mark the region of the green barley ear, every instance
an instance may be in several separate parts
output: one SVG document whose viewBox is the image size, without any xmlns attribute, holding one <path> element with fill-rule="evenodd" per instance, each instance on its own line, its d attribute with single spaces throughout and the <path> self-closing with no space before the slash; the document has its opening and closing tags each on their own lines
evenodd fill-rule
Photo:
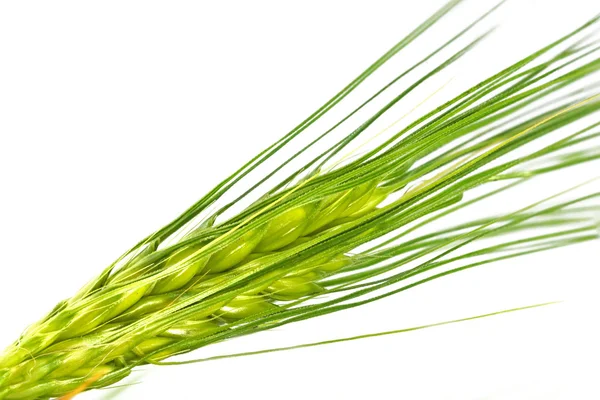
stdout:
<svg viewBox="0 0 600 400">
<path fill-rule="evenodd" d="M 138 243 L 76 293 L 27 330 L 0 355 L 0 400 L 52 398 L 78 390 L 106 387 L 123 379 L 139 365 L 171 363 L 165 359 L 225 340 L 366 304 L 451 274 L 514 257 L 598 239 L 596 216 L 600 209 L 600 192 L 569 198 L 569 190 L 504 214 L 498 213 L 440 228 L 437 223 L 537 176 L 600 159 L 599 126 L 600 97 L 593 91 L 593 76 L 600 70 L 599 47 L 588 35 L 596 26 L 598 17 L 477 84 L 457 96 L 418 115 L 402 127 L 375 134 L 371 129 L 382 116 L 395 113 L 394 106 L 430 79 L 440 76 L 483 42 L 489 33 L 469 39 L 469 35 L 497 6 L 441 42 L 437 49 L 398 75 L 330 129 L 311 138 L 306 129 L 340 103 L 363 82 L 457 6 L 461 0 L 451 0 L 304 121 L 229 176 L 175 220 Z M 392 99 L 326 149 L 316 150 L 325 138 L 386 91 Z M 294 153 L 255 181 L 248 174 L 286 151 Z M 421 74 L 401 91 L 398 87 L 410 73 Z M 308 145 L 297 150 L 295 138 L 307 139 Z M 228 203 L 224 196 L 231 193 L 243 193 Z M 292 169 L 296 160 L 306 160 L 300 168 Z M 249 204 L 245 209 L 234 210 L 239 204 Z"/>
</svg>

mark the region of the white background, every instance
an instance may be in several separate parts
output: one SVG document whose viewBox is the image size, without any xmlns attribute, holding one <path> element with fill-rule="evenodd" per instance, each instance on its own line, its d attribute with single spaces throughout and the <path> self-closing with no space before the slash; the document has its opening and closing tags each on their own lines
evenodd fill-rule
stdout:
<svg viewBox="0 0 600 400">
<path fill-rule="evenodd" d="M 0 3 L 0 262 L 1 346 L 9 344 L 27 324 L 42 316 L 53 304 L 70 294 L 138 240 L 172 219 L 253 155 L 292 128 L 442 4 L 442 1 L 164 2 L 5 2 Z M 117 395 L 121 399 L 137 398 L 354 399 L 600 399 L 598 357 L 597 296 L 599 245 L 595 242 L 501 263 L 438 281 L 376 304 L 198 351 L 198 356 L 305 342 L 401 328 L 553 300 L 569 300 L 561 305 L 388 337 L 303 350 L 177 367 L 147 368 L 133 376 L 134 385 Z M 543 1 L 520 0 L 511 2 L 491 21 L 500 23 L 500 30 L 452 73 L 452 85 L 487 76 L 572 29 L 600 10 L 593 0 Z M 493 2 L 468 0 L 436 34 L 439 39 L 448 35 Z M 599 171 L 597 163 L 581 170 L 582 175 L 562 174 L 538 184 L 538 190 L 551 193 Z M 103 399 L 110 391 L 83 394 L 82 399 Z"/>
</svg>

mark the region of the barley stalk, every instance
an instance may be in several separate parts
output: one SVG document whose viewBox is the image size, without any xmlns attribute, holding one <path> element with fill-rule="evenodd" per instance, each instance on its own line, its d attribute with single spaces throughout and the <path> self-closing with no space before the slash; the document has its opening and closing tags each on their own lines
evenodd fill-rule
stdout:
<svg viewBox="0 0 600 400">
<path fill-rule="evenodd" d="M 453 273 L 512 257 L 597 239 L 597 231 L 589 216 L 598 211 L 600 193 L 594 193 L 552 205 L 547 199 L 508 214 L 475 220 L 410 239 L 408 235 L 449 214 L 454 213 L 538 175 L 600 158 L 595 122 L 536 150 L 508 158 L 516 150 L 596 113 L 600 107 L 597 97 L 572 89 L 600 69 L 595 44 L 585 42 L 587 31 L 596 23 L 597 17 L 568 35 L 516 63 L 429 112 L 355 158 L 342 157 L 334 164 L 329 163 L 415 87 L 454 64 L 486 36 L 478 37 L 449 56 L 340 141 L 266 191 L 248 207 L 232 217 L 223 217 L 228 209 L 254 191 L 290 161 L 285 161 L 241 196 L 213 212 L 209 209 L 234 185 L 297 136 L 381 66 L 459 3 L 453 0 L 394 47 L 317 112 L 222 183 L 172 223 L 140 242 L 71 298 L 57 305 L 49 315 L 30 327 L 0 357 L 0 399 L 34 399 L 61 396 L 88 383 L 90 388 L 104 387 L 125 378 L 134 367 L 198 349 L 212 343 L 361 305 Z M 470 190 L 505 181 L 512 182 L 472 200 L 462 198 Z M 460 38 L 482 20 L 485 14 L 408 71 L 414 69 Z M 505 241 L 463 254 L 458 251 L 483 238 L 497 238 Z M 504 239 L 505 234 L 523 234 L 533 227 L 547 227 L 549 232 L 514 240 Z M 457 268 L 435 272 L 455 262 L 463 263 Z M 555 93 L 559 95 L 547 106 L 542 102 Z M 587 145 L 586 149 L 571 151 L 572 146 Z M 367 102 L 393 85 L 387 85 Z M 405 71 L 391 83 L 405 77 Z M 292 156 L 300 156 L 309 146 Z"/>
</svg>

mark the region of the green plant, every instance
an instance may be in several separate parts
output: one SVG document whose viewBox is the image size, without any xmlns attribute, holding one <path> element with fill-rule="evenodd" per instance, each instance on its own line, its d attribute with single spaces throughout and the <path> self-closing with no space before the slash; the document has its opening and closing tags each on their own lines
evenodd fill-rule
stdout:
<svg viewBox="0 0 600 400">
<path fill-rule="evenodd" d="M 573 123 L 595 115 L 600 106 L 597 98 L 575 89 L 600 68 L 600 60 L 595 58 L 598 47 L 585 36 L 598 18 L 494 75 L 372 145 L 357 147 L 356 142 L 370 126 L 411 92 L 461 58 L 487 35 L 477 37 L 426 73 L 351 132 L 275 184 L 272 179 L 293 161 L 308 153 L 338 126 L 411 72 L 459 40 L 487 15 L 482 16 L 418 63 L 404 71 L 351 114 L 270 171 L 229 203 L 222 200 L 254 170 L 273 157 L 383 65 L 459 3 L 453 0 L 395 46 L 311 116 L 216 187 L 173 222 L 141 241 L 72 297 L 57 305 L 50 314 L 26 330 L 0 357 L 0 399 L 47 398 L 66 394 L 97 376 L 90 388 L 107 386 L 126 377 L 135 366 L 152 363 L 223 340 L 362 305 L 453 273 L 506 258 L 595 239 L 598 235 L 589 214 L 598 210 L 599 192 L 556 203 L 546 199 L 509 214 L 473 220 L 441 230 L 426 232 L 431 223 L 536 176 L 599 158 L 597 122 L 562 137 L 534 151 L 515 152 Z M 466 246 L 492 236 L 502 242 L 457 254 Z M 474 198 L 465 198 L 473 188 L 486 189 L 484 194 Z M 244 201 L 250 204 L 237 213 L 226 214 Z M 525 235 L 518 240 L 504 238 L 505 233 Z M 548 232 L 531 234 L 532 228 L 545 228 Z M 441 270 L 456 261 L 461 267 Z"/>
</svg>

